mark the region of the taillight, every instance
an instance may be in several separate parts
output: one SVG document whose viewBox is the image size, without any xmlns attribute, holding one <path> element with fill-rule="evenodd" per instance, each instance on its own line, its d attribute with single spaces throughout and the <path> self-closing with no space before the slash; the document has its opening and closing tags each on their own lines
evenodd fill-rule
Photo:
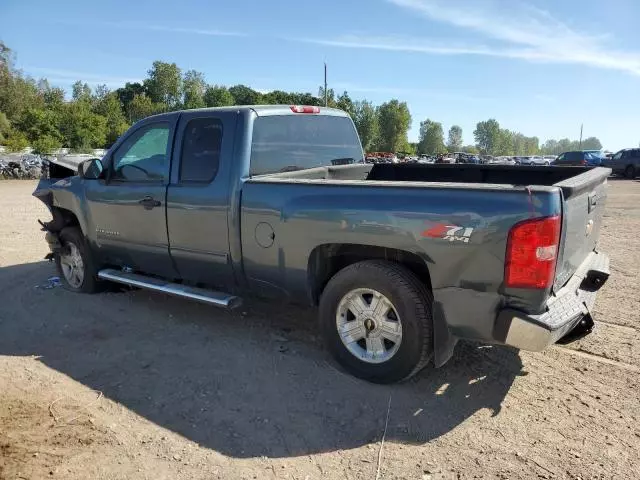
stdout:
<svg viewBox="0 0 640 480">
<path fill-rule="evenodd" d="M 587 165 L 588 163 L 586 159 L 582 159 L 581 162 L 582 165 Z"/>
<path fill-rule="evenodd" d="M 291 105 L 290 107 L 292 112 L 297 113 L 320 113 L 320 108 L 316 106 L 307 106 Z"/>
<path fill-rule="evenodd" d="M 539 218 L 524 221 L 517 224 L 510 230 L 508 238 L 505 265 L 505 283 L 506 287 L 522 288 L 546 289 L 552 285 L 554 276 L 559 245 L 561 221 L 560 215 L 551 217 Z"/>
</svg>

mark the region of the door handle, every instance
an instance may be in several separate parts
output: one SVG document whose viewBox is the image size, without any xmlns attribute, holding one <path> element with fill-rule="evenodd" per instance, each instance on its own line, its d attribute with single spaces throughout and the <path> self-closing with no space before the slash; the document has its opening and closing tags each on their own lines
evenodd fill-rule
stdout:
<svg viewBox="0 0 640 480">
<path fill-rule="evenodd" d="M 145 196 L 143 199 L 138 202 L 139 204 L 143 205 L 146 210 L 150 210 L 156 207 L 161 205 L 161 202 L 157 200 L 150 196 Z"/>
</svg>

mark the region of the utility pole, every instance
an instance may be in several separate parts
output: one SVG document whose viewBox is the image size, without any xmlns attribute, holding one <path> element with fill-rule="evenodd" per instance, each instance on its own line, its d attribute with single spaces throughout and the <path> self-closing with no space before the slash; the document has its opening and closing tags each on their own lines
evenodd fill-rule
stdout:
<svg viewBox="0 0 640 480">
<path fill-rule="evenodd" d="M 583 128 L 583 124 L 581 124 L 580 136 L 579 147 L 580 151 L 582 148 L 582 144 Z"/>
<path fill-rule="evenodd" d="M 324 106 L 327 107 L 328 105 L 327 86 L 327 65 L 325 61 L 324 64 Z"/>
</svg>

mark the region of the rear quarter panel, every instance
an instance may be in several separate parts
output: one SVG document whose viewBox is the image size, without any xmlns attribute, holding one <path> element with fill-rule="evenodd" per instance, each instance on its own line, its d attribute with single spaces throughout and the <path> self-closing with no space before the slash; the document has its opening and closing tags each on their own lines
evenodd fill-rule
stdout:
<svg viewBox="0 0 640 480">
<path fill-rule="evenodd" d="M 532 304 L 527 292 L 503 292 L 502 287 L 507 233 L 514 224 L 531 216 L 541 216 L 561 213 L 558 189 L 548 188 L 529 194 L 525 189 L 501 186 L 454 185 L 426 187 L 422 184 L 386 182 L 275 182 L 260 180 L 250 180 L 244 184 L 241 211 L 241 234 L 244 272 L 251 288 L 277 290 L 290 299 L 304 301 L 308 299 L 307 269 L 312 251 L 320 245 L 337 243 L 382 246 L 411 252 L 421 257 L 429 269 L 436 302 L 441 302 L 449 325 L 461 336 L 490 338 L 494 315 L 504 296 L 511 296 L 515 303 Z M 445 238 L 444 227 L 461 227 L 469 232 L 468 240 Z M 273 244 L 266 247 L 263 239 L 265 231 L 273 231 Z M 538 291 L 533 302 L 543 303 L 544 299 Z M 442 235 L 433 235 L 438 228 L 442 229 Z M 456 236 L 462 236 L 465 230 L 459 230 Z"/>
</svg>

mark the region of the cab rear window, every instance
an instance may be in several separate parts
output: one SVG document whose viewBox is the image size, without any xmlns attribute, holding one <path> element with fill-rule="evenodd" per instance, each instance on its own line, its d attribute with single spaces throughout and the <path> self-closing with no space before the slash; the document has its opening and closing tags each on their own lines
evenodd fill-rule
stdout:
<svg viewBox="0 0 640 480">
<path fill-rule="evenodd" d="M 363 162 L 363 153 L 358 136 L 352 121 L 347 117 L 299 114 L 299 115 L 266 116 L 256 118 L 254 123 L 250 167 L 250 175 L 258 175 L 300 170 L 323 166 L 340 165 Z"/>
</svg>

